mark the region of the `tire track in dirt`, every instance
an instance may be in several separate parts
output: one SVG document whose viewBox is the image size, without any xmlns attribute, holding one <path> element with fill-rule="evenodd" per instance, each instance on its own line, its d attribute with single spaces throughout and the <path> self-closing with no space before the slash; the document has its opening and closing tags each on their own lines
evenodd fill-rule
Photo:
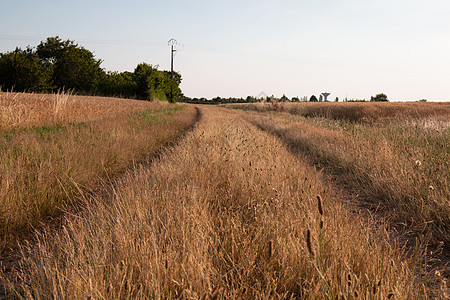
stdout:
<svg viewBox="0 0 450 300">
<path fill-rule="evenodd" d="M 311 153 L 318 149 L 312 149 L 309 144 L 291 134 L 289 127 L 284 128 L 276 128 L 268 124 L 272 121 L 261 121 L 255 114 L 251 116 L 247 115 L 248 120 L 260 130 L 271 134 L 279 138 L 290 152 L 296 156 L 301 156 L 303 161 L 314 167 L 325 175 L 324 178 L 333 190 L 340 192 L 343 196 L 341 200 L 344 203 L 348 210 L 357 215 L 362 215 L 372 222 L 380 224 L 385 224 L 389 229 L 388 234 L 395 240 L 402 244 L 408 256 L 418 256 L 423 260 L 424 274 L 427 279 L 432 279 L 436 288 L 441 284 L 443 279 L 446 283 L 450 277 L 450 250 L 447 244 L 434 244 L 429 242 L 430 237 L 420 233 L 420 230 L 410 228 L 411 223 L 405 222 L 399 223 L 397 218 L 391 214 L 389 207 L 383 206 L 379 200 L 373 198 L 359 185 L 351 181 L 352 174 L 348 174 L 345 168 L 335 166 L 327 163 L 327 159 Z"/>
</svg>

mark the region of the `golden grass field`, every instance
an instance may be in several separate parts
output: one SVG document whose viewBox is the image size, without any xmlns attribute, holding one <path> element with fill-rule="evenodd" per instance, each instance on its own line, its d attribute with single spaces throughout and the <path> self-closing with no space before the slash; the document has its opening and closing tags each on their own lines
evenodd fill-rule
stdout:
<svg viewBox="0 0 450 300">
<path fill-rule="evenodd" d="M 146 114 L 124 110 L 120 118 L 73 119 L 69 109 L 64 121 L 64 129 L 44 133 L 43 137 L 23 124 L 20 130 L 12 126 L 2 132 L 20 145 L 33 133 L 33 144 L 40 144 L 40 151 L 25 152 L 15 159 L 25 159 L 39 152 L 41 157 L 55 158 L 46 162 L 50 168 L 71 156 L 57 157 L 52 150 L 73 148 L 75 143 L 61 142 L 59 147 L 47 142 L 61 139 L 60 135 L 83 136 L 84 145 L 93 145 L 86 153 L 81 146 L 72 151 L 78 163 L 85 156 L 93 158 L 83 163 L 87 168 L 100 165 L 102 169 L 91 178 L 68 176 L 75 192 L 66 194 L 66 209 L 60 213 L 59 222 L 49 222 L 41 214 L 34 217 L 42 223 L 36 230 L 28 229 L 33 238 L 19 239 L 19 249 L 11 262 L 2 264 L 0 279 L 5 296 L 30 299 L 168 299 L 172 298 L 193 299 L 423 299 L 448 297 L 447 270 L 442 262 L 442 252 L 448 244 L 448 155 L 449 129 L 441 112 L 413 119 L 400 114 L 374 122 L 347 120 L 325 116 L 304 116 L 293 111 L 260 105 L 245 107 L 246 111 L 198 105 L 201 118 L 194 128 L 173 146 L 167 147 L 150 163 L 131 163 L 138 155 L 128 149 L 130 144 L 139 143 L 145 148 L 154 136 L 160 134 L 157 145 L 145 150 L 147 154 L 184 132 L 195 120 L 195 107 L 142 102 L 149 106 Z M 55 171 L 45 176 L 24 177 L 10 182 L 28 182 L 6 204 L 45 200 L 46 192 L 35 192 L 50 178 L 66 175 Z M 127 153 L 126 158 L 106 160 L 98 153 L 116 151 L 113 145 Z M 3 213 L 3 219 L 25 210 L 28 205 L 13 204 L 18 208 Z M 133 142 L 122 139 L 127 131 L 133 132 Z M 112 135 L 120 141 L 106 143 Z M 97 98 L 99 104 L 114 100 Z M 174 127 L 172 135 L 161 133 Z M 88 133 L 76 133 L 80 126 Z M 150 127 L 153 131 L 146 131 L 140 127 Z"/>
<path fill-rule="evenodd" d="M 47 218 L 57 215 L 66 205 L 75 201 L 82 192 L 86 192 L 116 174 L 124 171 L 127 167 L 153 153 L 163 145 L 173 140 L 192 124 L 195 118 L 195 111 L 192 107 L 181 110 L 182 106 L 172 106 L 159 102 L 148 102 L 108 98 L 76 97 L 68 94 L 48 95 L 39 95 L 0 93 L 2 115 L 0 137 L 0 254 L 15 245 L 15 237 Z"/>
<path fill-rule="evenodd" d="M 285 104 L 279 104 L 276 108 L 277 113 L 254 114 L 250 121 L 260 128 L 279 136 L 293 151 L 307 155 L 312 163 L 323 168 L 365 198 L 365 203 L 390 212 L 390 216 L 417 233 L 430 236 L 434 243 L 441 243 L 450 248 L 450 188 L 449 183 L 450 165 L 450 103 L 386 103 L 382 104 L 352 103 L 341 103 L 305 104 Z M 273 105 L 254 105 L 252 110 L 268 112 Z M 310 114 L 305 115 L 299 112 L 304 111 L 327 111 L 323 114 L 319 113 L 314 117 Z M 353 113 L 359 117 L 350 117 Z"/>
</svg>

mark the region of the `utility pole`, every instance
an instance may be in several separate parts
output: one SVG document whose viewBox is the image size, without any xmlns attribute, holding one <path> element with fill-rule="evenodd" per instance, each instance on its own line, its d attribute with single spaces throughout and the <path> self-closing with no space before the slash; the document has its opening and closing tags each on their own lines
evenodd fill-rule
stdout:
<svg viewBox="0 0 450 300">
<path fill-rule="evenodd" d="M 177 41 L 173 38 L 168 41 L 168 45 L 171 46 L 171 50 L 170 48 L 171 54 L 171 89 L 170 93 L 169 102 L 173 103 L 174 102 L 173 95 L 173 82 L 174 78 L 173 64 L 174 53 L 177 51 L 174 49 L 174 45 L 177 45 Z"/>
</svg>

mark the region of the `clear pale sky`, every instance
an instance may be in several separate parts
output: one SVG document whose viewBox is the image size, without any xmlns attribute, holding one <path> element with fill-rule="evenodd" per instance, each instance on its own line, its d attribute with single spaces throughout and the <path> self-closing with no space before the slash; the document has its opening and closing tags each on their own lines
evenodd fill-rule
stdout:
<svg viewBox="0 0 450 300">
<path fill-rule="evenodd" d="M 417 100 L 423 98 L 434 101 L 450 101 L 450 0 L 312 0 L 308 1 L 274 0 L 183 1 L 179 0 L 152 1 L 134 0 L 121 1 L 111 0 L 19 0 L 13 1 L 1 0 L 0 37 L 0 52 L 12 51 L 17 47 L 35 46 L 47 37 L 59 35 L 63 39 L 70 39 L 90 50 L 103 61 L 102 67 L 111 71 L 133 71 L 137 64 L 143 62 L 158 65 L 160 69 L 170 69 L 170 53 L 167 41 L 174 37 L 180 44 L 175 59 L 175 70 L 182 74 L 182 90 L 188 97 L 235 97 L 256 96 L 263 90 L 267 95 L 308 96 L 330 91 L 331 97 L 365 99 L 378 93 L 386 93 L 391 100 Z"/>
</svg>

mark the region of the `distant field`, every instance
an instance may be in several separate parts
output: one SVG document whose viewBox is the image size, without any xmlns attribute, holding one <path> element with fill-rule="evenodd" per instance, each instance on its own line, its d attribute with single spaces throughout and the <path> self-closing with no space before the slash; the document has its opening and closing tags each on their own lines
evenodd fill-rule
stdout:
<svg viewBox="0 0 450 300">
<path fill-rule="evenodd" d="M 379 103 L 371 102 L 367 103 L 361 102 L 338 102 L 340 103 L 328 102 L 321 103 L 313 102 L 287 103 L 288 102 L 276 102 L 274 103 L 240 104 L 226 105 L 229 107 L 261 111 L 269 111 L 286 112 L 295 115 L 306 117 L 316 117 L 370 124 L 389 121 L 407 122 L 422 121 L 426 120 L 431 125 L 434 121 L 447 127 L 450 126 L 450 103 L 420 103 L 416 102 L 406 103 Z"/>
<path fill-rule="evenodd" d="M 195 120 L 196 113 L 194 108 L 180 105 L 170 105 L 166 103 L 106 98 L 72 96 L 67 94 L 49 95 L 0 93 L 0 255 L 14 245 L 16 240 L 26 234 L 30 228 L 47 221 L 49 217 L 58 216 L 63 208 L 77 202 L 83 193 L 95 188 L 101 183 L 108 180 L 156 151 L 182 135 Z"/>
</svg>

